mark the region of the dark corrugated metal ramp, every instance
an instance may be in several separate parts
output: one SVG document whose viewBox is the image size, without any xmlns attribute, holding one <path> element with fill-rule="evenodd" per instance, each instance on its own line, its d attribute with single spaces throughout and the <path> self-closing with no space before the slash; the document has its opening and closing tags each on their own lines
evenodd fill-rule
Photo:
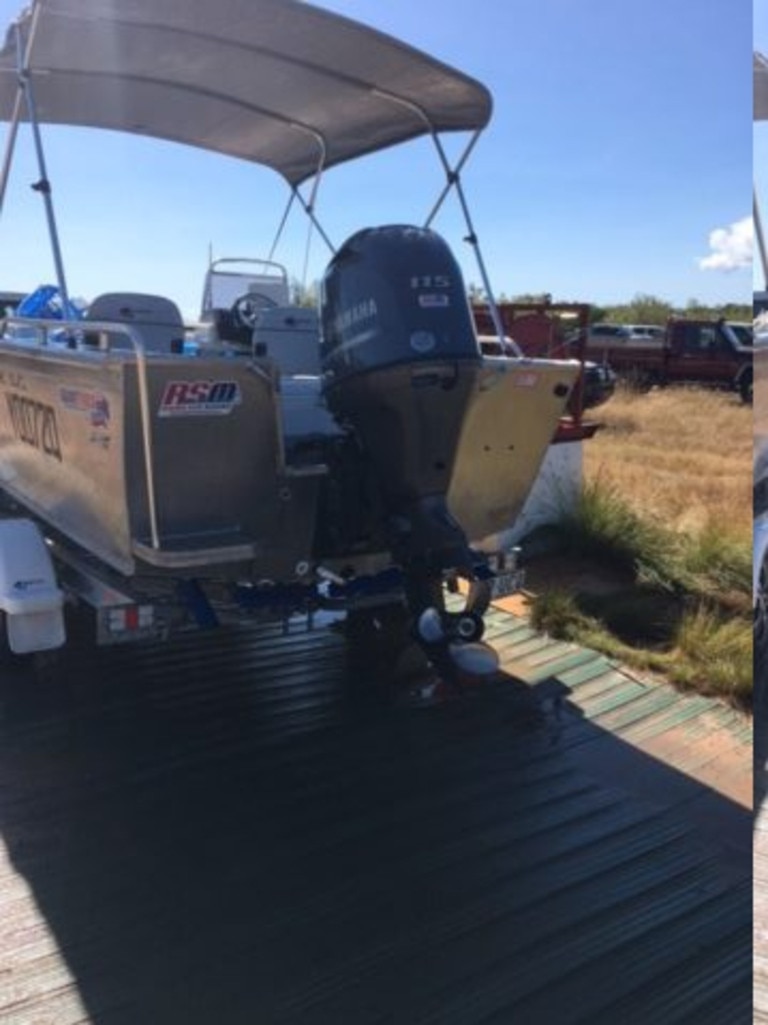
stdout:
<svg viewBox="0 0 768 1025">
<path fill-rule="evenodd" d="M 751 842 L 750 812 L 606 730 L 600 715 L 612 715 L 619 730 L 642 722 L 650 731 L 699 719 L 641 691 L 595 655 L 537 640 L 518 619 L 494 610 L 489 625 L 510 669 L 530 668 L 527 685 L 507 678 L 446 707 L 418 710 L 399 708 L 374 672 L 348 662 L 341 637 L 327 630 L 285 637 L 275 628 L 216 633 L 162 646 L 103 652 L 72 651 L 37 678 L 6 669 L 0 687 L 0 826 L 6 851 L 0 858 L 0 1019 L 6 1025 L 97 1023 L 101 1025 L 301 1025 L 630 1023 L 738 1025 L 752 1020 L 751 878 L 741 844 Z M 730 832 L 728 851 L 687 812 L 692 784 Z"/>
</svg>

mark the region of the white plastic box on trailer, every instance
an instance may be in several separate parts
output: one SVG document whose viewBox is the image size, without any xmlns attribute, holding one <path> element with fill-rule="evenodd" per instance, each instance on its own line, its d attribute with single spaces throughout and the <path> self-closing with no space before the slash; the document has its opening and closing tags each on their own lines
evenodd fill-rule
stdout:
<svg viewBox="0 0 768 1025">
<path fill-rule="evenodd" d="M 57 584 L 52 561 L 47 546 L 36 524 L 27 519 L 0 519 L 0 614 L 4 622 L 8 646 L 13 653 L 21 654 L 54 649 L 64 645 L 65 631 L 63 614 L 64 596 Z"/>
</svg>

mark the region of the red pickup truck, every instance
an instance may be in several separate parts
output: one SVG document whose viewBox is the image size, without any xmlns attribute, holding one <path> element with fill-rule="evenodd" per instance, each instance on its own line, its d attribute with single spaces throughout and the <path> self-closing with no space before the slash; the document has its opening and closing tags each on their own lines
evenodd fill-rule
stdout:
<svg viewBox="0 0 768 1025">
<path fill-rule="evenodd" d="M 486 355 L 497 355 L 522 353 L 526 356 L 538 358 L 565 359 L 577 358 L 582 361 L 582 374 L 569 405 L 570 413 L 580 417 L 581 411 L 595 408 L 608 400 L 615 391 L 616 375 L 607 365 L 586 360 L 584 351 L 591 309 L 587 303 L 555 303 L 543 299 L 539 301 L 499 302 L 497 308 L 509 348 L 501 351 L 497 330 L 489 310 L 485 306 L 473 305 L 473 313 L 481 347 Z"/>
<path fill-rule="evenodd" d="M 594 325 L 589 332 L 586 349 L 587 358 L 608 364 L 620 376 L 632 381 L 639 388 L 678 383 L 690 383 L 737 391 L 745 402 L 752 402 L 753 370 L 753 348 L 745 344 L 725 320 L 708 320 L 672 318 L 661 335 L 640 337 L 618 325 Z"/>
</svg>

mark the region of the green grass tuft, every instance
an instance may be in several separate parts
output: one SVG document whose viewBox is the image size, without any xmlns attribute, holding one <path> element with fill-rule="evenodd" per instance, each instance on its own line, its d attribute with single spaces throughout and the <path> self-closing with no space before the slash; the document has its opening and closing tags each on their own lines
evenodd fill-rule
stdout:
<svg viewBox="0 0 768 1025">
<path fill-rule="evenodd" d="M 575 594 L 553 591 L 536 596 L 531 607 L 531 624 L 554 637 L 586 644 L 634 667 L 661 673 L 679 686 L 727 698 L 745 707 L 751 700 L 753 673 L 751 595 L 751 548 L 747 541 L 711 526 L 695 534 L 679 534 L 643 517 L 612 489 L 598 480 L 586 486 L 575 509 L 565 514 L 553 529 L 562 554 L 587 558 L 600 566 L 628 574 L 630 585 L 608 594 Z"/>
<path fill-rule="evenodd" d="M 678 540 L 674 533 L 642 517 L 612 487 L 598 480 L 585 485 L 573 511 L 565 512 L 556 525 L 558 536 L 568 552 L 592 558 L 608 567 L 631 572 L 646 582 L 669 582 L 669 568 L 677 559 Z"/>
<path fill-rule="evenodd" d="M 702 691 L 729 697 L 739 703 L 747 703 L 751 697 L 753 685 L 753 652 L 751 620 L 741 617 L 724 619 L 717 613 L 703 605 L 699 605 L 684 616 L 678 628 L 675 649 L 678 656 L 673 662 L 670 672 L 673 682 Z"/>
</svg>

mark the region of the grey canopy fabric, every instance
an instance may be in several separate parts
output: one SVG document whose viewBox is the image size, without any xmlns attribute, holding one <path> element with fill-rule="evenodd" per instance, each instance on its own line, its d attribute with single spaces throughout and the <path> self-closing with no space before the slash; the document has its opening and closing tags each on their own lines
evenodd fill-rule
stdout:
<svg viewBox="0 0 768 1025">
<path fill-rule="evenodd" d="M 768 120 L 768 60 L 762 54 L 755 52 L 753 56 L 753 120 L 757 121 Z"/>
<path fill-rule="evenodd" d="M 491 96 L 480 83 L 385 34 L 297 0 L 38 0 L 19 20 L 24 41 L 31 40 L 29 66 L 39 122 L 107 128 L 177 141 L 271 166 L 295 186 L 311 176 L 321 164 L 326 167 L 428 132 L 484 128 L 491 114 Z M 10 120 L 17 91 L 17 50 L 13 28 L 0 55 L 0 119 Z"/>
</svg>

